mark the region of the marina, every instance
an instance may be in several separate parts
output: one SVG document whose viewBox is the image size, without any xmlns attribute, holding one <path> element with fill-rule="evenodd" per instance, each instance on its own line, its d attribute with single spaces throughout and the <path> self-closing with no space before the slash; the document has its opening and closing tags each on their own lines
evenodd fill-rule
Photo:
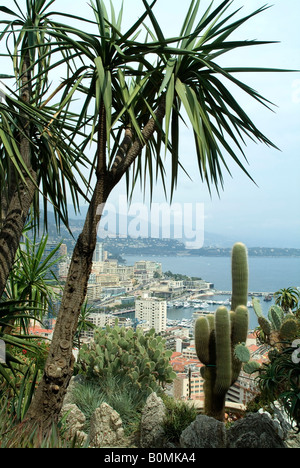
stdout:
<svg viewBox="0 0 300 468">
<path fill-rule="evenodd" d="M 199 295 L 196 297 L 192 295 L 174 299 L 167 302 L 167 327 L 181 327 L 193 329 L 196 319 L 200 316 L 214 313 L 218 307 L 223 306 L 227 307 L 230 311 L 231 299 L 231 291 L 217 291 L 211 290 L 206 293 Z M 268 310 L 274 302 L 273 293 L 267 292 L 251 292 L 249 295 L 249 299 L 247 305 L 249 312 L 249 329 L 254 330 L 258 325 L 257 318 L 252 306 L 252 297 L 257 297 L 260 301 L 263 312 L 267 317 Z"/>
</svg>

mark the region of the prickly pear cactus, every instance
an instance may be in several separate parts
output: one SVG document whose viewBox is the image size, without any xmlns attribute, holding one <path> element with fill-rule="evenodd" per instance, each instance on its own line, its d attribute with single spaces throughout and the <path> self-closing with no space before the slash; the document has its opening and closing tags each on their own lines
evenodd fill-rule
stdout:
<svg viewBox="0 0 300 468">
<path fill-rule="evenodd" d="M 136 387 L 149 389 L 149 393 L 160 385 L 164 385 L 173 381 L 176 376 L 169 362 L 172 352 L 165 349 L 165 341 L 159 336 L 155 336 L 154 329 L 145 334 L 139 329 L 135 330 L 122 328 L 116 324 L 113 328 L 108 326 L 104 329 L 99 329 L 94 332 L 94 340 L 90 345 L 85 344 L 80 351 L 78 362 L 76 366 L 78 372 L 84 374 L 90 379 L 104 378 L 109 375 L 127 375 Z"/>
<path fill-rule="evenodd" d="M 296 315 L 292 313 L 285 315 L 283 309 L 277 305 L 272 305 L 268 312 L 268 318 L 264 317 L 262 314 L 260 303 L 255 297 L 252 301 L 254 310 L 258 318 L 258 322 L 260 327 L 260 335 L 259 333 L 260 340 L 273 347 L 280 349 L 283 349 L 285 341 L 290 341 L 297 337 L 300 331 L 300 323 Z"/>
<path fill-rule="evenodd" d="M 287 318 L 282 324 L 280 328 L 280 336 L 285 340 L 292 340 L 297 337 L 298 329 L 298 324 L 296 319 L 294 318 Z"/>
</svg>

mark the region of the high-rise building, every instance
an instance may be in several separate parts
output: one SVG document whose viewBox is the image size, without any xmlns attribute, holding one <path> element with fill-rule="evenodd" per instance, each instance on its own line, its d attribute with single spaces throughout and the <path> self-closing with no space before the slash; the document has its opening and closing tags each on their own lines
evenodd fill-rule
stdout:
<svg viewBox="0 0 300 468">
<path fill-rule="evenodd" d="M 150 328 L 154 328 L 156 333 L 160 333 L 166 331 L 167 311 L 167 305 L 166 301 L 155 298 L 144 298 L 136 301 L 135 306 L 135 317 L 139 322 L 144 323 L 150 327 Z"/>
<path fill-rule="evenodd" d="M 67 255 L 67 245 L 65 244 L 61 244 L 60 249 L 60 255 L 66 257 Z"/>
<path fill-rule="evenodd" d="M 102 262 L 104 260 L 103 243 L 97 242 L 96 245 L 95 250 L 93 256 L 93 262 Z"/>
</svg>

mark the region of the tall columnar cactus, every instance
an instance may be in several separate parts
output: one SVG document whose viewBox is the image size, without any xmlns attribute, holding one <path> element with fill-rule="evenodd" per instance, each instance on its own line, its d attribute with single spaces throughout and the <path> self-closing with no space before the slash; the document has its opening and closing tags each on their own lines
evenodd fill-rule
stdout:
<svg viewBox="0 0 300 468">
<path fill-rule="evenodd" d="M 237 379 L 241 370 L 242 363 L 235 354 L 234 350 L 237 344 L 245 342 L 247 337 L 249 321 L 248 310 L 246 306 L 247 302 L 248 288 L 248 272 L 247 251 L 243 244 L 238 243 L 234 246 L 232 254 L 232 280 L 233 284 L 232 291 L 232 305 L 235 305 L 235 309 L 230 311 L 225 307 L 219 307 L 214 315 L 202 316 L 197 319 L 195 326 L 195 345 L 198 358 L 204 365 L 201 372 L 204 379 L 205 411 L 206 415 L 211 416 L 222 421 L 224 420 L 226 394 L 229 388 Z"/>
<path fill-rule="evenodd" d="M 243 305 L 247 306 L 248 296 L 248 260 L 247 249 L 243 243 L 237 242 L 239 243 L 234 244 L 232 251 L 231 263 L 232 281 L 232 289 L 231 310 L 235 311 L 239 305 Z"/>
<path fill-rule="evenodd" d="M 248 309 L 244 306 L 238 306 L 235 312 L 230 312 L 223 306 L 218 308 L 214 315 L 214 327 L 212 328 L 209 323 L 209 319 L 205 316 L 199 317 L 196 322 L 195 329 L 195 343 L 197 355 L 199 359 L 205 366 L 202 370 L 202 376 L 204 380 L 205 408 L 205 414 L 220 420 L 224 419 L 225 400 L 226 394 L 231 385 L 236 381 L 241 370 L 242 362 L 235 356 L 234 352 L 235 346 L 239 343 L 246 341 L 248 329 Z"/>
</svg>

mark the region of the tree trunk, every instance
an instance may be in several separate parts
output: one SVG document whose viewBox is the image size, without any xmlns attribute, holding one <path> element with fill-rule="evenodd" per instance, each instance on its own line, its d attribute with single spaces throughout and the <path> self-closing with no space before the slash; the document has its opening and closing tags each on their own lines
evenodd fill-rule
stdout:
<svg viewBox="0 0 300 468">
<path fill-rule="evenodd" d="M 0 235 L 0 297 L 3 295 L 9 274 L 12 268 L 25 224 L 37 187 L 36 174 L 33 170 L 31 164 L 30 131 L 30 121 L 27 115 L 23 114 L 21 120 L 23 129 L 19 137 L 19 147 L 21 156 L 30 176 L 23 170 L 24 182 L 19 177 L 17 181 L 14 175 L 9 185 L 7 206 L 2 207 L 2 215 L 6 219 L 2 219 Z M 32 93 L 30 81 L 31 80 L 30 71 L 30 60 L 28 52 L 24 61 L 21 80 L 22 84 L 20 92 L 20 97 L 24 102 L 29 103 L 31 98 Z M 5 201 L 3 195 L 1 201 Z M 12 166 L 12 173 L 14 171 Z"/>
<path fill-rule="evenodd" d="M 37 424 L 43 434 L 47 434 L 53 424 L 58 421 L 64 398 L 68 385 L 73 373 L 74 359 L 72 351 L 74 338 L 82 305 L 86 296 L 87 286 L 92 266 L 92 258 L 96 244 L 98 227 L 104 207 L 110 193 L 142 150 L 157 128 L 157 121 L 162 122 L 165 110 L 165 101 L 163 100 L 157 111 L 156 120 L 151 118 L 142 131 L 144 141 L 137 140 L 131 145 L 131 132 L 125 132 L 125 138 L 120 146 L 121 152 L 117 156 L 119 163 L 114 166 L 112 171 L 108 171 L 106 164 L 106 128 L 105 123 L 106 119 L 104 105 L 101 106 L 99 119 L 98 134 L 98 150 L 96 171 L 97 181 L 84 226 L 75 246 L 71 262 L 59 312 L 42 379 L 36 391 L 26 416 L 26 423 Z M 125 156 L 123 154 L 126 147 Z"/>
<path fill-rule="evenodd" d="M 36 188 L 36 184 L 34 183 L 35 173 L 31 170 L 32 177 L 32 181 L 29 177 L 25 177 L 26 184 L 22 183 L 15 192 L 9 205 L 8 212 L 3 224 L 0 234 L 0 297 L 1 297 L 5 289 L 9 274 L 12 268 L 19 245 L 24 227 L 34 196 Z"/>
<path fill-rule="evenodd" d="M 26 421 L 37 423 L 45 434 L 53 423 L 57 422 L 68 385 L 73 373 L 74 358 L 73 353 L 73 341 L 82 305 L 86 296 L 87 287 L 92 265 L 92 259 L 97 239 L 97 230 L 104 206 L 110 192 L 113 187 L 108 178 L 101 178 L 97 183 L 82 232 L 79 237 L 75 246 L 56 324 L 43 376 L 37 389 L 26 417 Z"/>
</svg>

